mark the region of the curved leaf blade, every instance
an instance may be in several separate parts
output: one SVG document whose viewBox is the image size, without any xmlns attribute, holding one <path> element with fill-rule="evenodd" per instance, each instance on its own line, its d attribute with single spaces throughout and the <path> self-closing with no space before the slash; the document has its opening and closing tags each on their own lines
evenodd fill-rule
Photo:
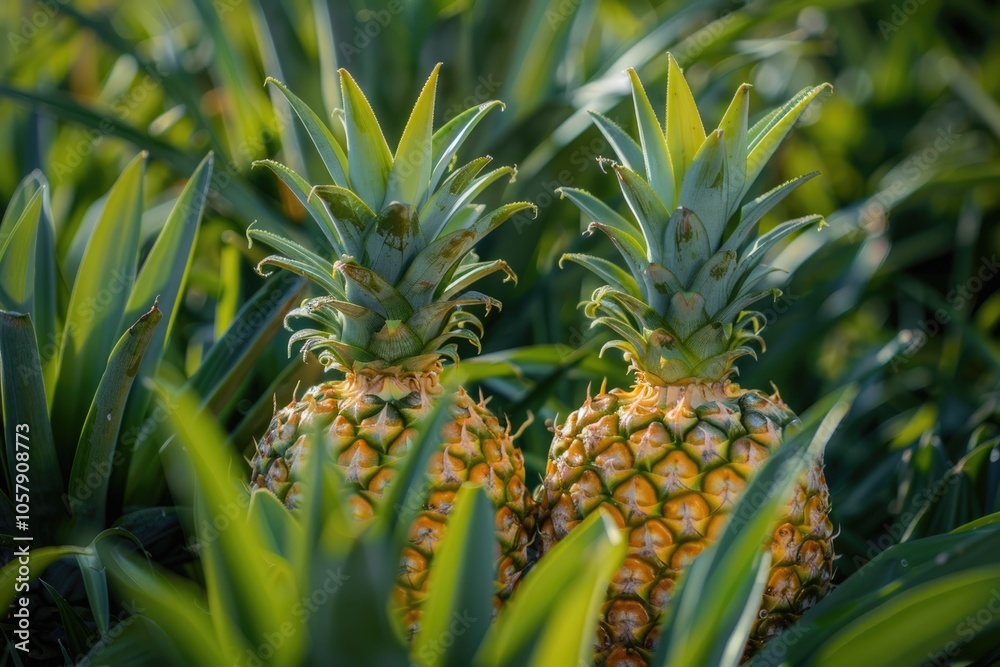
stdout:
<svg viewBox="0 0 1000 667">
<path fill-rule="evenodd" d="M 194 255 L 195 245 L 211 181 L 214 157 L 210 154 L 203 159 L 183 189 L 140 270 L 126 305 L 124 321 L 131 322 L 138 320 L 154 301 L 167 318 L 163 326 L 157 327 L 147 347 L 127 400 L 122 422 L 122 433 L 138 433 L 151 401 L 151 390 L 145 380 L 155 378 L 171 334 Z M 124 483 L 132 448 L 122 448 L 123 462 L 116 469 L 116 478 Z"/>
<path fill-rule="evenodd" d="M 561 600 L 571 599 L 578 603 L 584 595 L 578 589 L 597 590 L 602 596 L 613 571 L 617 568 L 624 554 L 626 543 L 613 521 L 602 511 L 595 511 L 539 561 L 512 596 L 492 627 L 477 657 L 476 665 L 523 665 L 539 646 L 549 618 L 559 609 Z M 594 563 L 605 564 L 611 571 L 603 572 L 593 570 Z M 595 635 L 585 632 L 588 649 Z M 596 614 L 591 617 L 596 621 Z"/>
<path fill-rule="evenodd" d="M 76 526 L 92 528 L 103 525 L 111 474 L 122 461 L 116 461 L 117 440 L 127 398 L 147 348 L 162 317 L 160 309 L 155 304 L 120 339 L 111 354 L 97 390 L 94 395 L 77 447 L 68 484 L 68 504 Z"/>
<path fill-rule="evenodd" d="M 458 491 L 452 511 L 448 517 L 447 531 L 436 551 L 429 575 L 428 588 L 429 594 L 423 612 L 420 631 L 413 645 L 414 658 L 421 667 L 463 667 L 468 664 L 468 657 L 474 655 L 489 627 L 493 612 L 492 602 L 496 567 L 496 541 L 492 504 L 482 487 L 463 485 Z"/>
<path fill-rule="evenodd" d="M 146 154 L 142 153 L 128 165 L 111 190 L 83 256 L 72 292 L 66 317 L 61 356 L 53 406 L 60 406 L 59 419 L 53 423 L 56 440 L 61 449 L 61 460 L 69 462 L 73 443 L 77 442 L 89 403 L 88 399 L 95 394 L 113 348 L 120 335 L 126 304 L 125 295 L 129 294 L 135 281 L 143 198 L 143 176 Z"/>
<path fill-rule="evenodd" d="M 415 206 L 422 200 L 430 184 L 432 165 L 432 146 L 433 122 L 436 88 L 441 65 L 439 62 L 433 69 L 422 90 L 408 119 L 394 157 L 388 180 L 385 200 L 388 204 L 395 201 Z"/>
<path fill-rule="evenodd" d="M 7 479 L 7 488 L 14 489 L 18 451 L 29 451 L 31 470 L 30 482 L 33 493 L 34 528 L 44 534 L 53 527 L 50 522 L 65 515 L 61 501 L 63 490 L 63 477 L 53 436 L 46 401 L 42 371 L 30 316 L 0 311 L 0 392 L 4 429 L 3 471 Z"/>
<path fill-rule="evenodd" d="M 371 210 L 378 211 L 382 209 L 385 198 L 389 177 L 393 164 L 393 158 L 373 110 L 356 82 L 345 69 L 340 69 L 340 77 L 344 107 L 348 146 L 350 188 L 355 191 Z"/>
</svg>

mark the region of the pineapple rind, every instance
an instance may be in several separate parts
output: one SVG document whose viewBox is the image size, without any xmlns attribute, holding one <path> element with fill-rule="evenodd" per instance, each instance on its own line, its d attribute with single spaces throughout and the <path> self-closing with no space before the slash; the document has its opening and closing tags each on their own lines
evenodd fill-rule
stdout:
<svg viewBox="0 0 1000 667">
<path fill-rule="evenodd" d="M 385 489 L 394 479 L 398 465 L 415 439 L 417 423 L 432 412 L 434 404 L 443 396 L 438 366 L 431 371 L 413 372 L 366 369 L 343 379 L 317 385 L 276 413 L 252 460 L 251 488 L 268 488 L 293 510 L 299 501 L 303 469 L 315 456 L 307 433 L 321 432 L 326 453 L 343 475 L 347 504 L 355 519 L 364 521 L 373 517 Z M 410 637 L 416 634 L 420 623 L 420 606 L 427 593 L 427 577 L 435 551 L 444 535 L 454 496 L 463 482 L 481 483 L 494 505 L 498 566 L 494 607 L 499 609 L 534 559 L 534 502 L 526 485 L 523 456 L 514 445 L 508 428 L 504 429 L 482 401 L 473 401 L 462 388 L 453 396 L 450 421 L 442 428 L 440 448 L 432 455 L 428 465 L 428 493 L 409 531 L 409 542 L 403 553 L 393 597 Z"/>
<path fill-rule="evenodd" d="M 544 483 L 539 493 L 539 531 L 543 555 L 600 506 L 625 530 L 629 546 L 627 557 L 610 584 L 603 608 L 594 658 L 596 664 L 611 667 L 648 664 L 656 645 L 658 620 L 679 577 L 690 560 L 715 541 L 725 525 L 738 496 L 755 470 L 781 445 L 785 429 L 796 425 L 796 417 L 775 393 L 772 397 L 728 382 L 664 387 L 640 383 L 628 391 L 613 389 L 591 398 L 556 429 Z M 746 649 L 748 657 L 769 638 L 791 624 L 829 590 L 833 571 L 833 527 L 829 519 L 829 497 L 820 460 L 801 479 L 781 518 L 776 521 L 769 546 L 773 558 L 767 588 Z"/>
</svg>

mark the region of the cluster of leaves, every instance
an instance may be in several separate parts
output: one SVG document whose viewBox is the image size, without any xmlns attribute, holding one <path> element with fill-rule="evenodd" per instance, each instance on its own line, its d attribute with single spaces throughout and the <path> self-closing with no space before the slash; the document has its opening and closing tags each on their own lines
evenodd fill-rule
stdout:
<svg viewBox="0 0 1000 667">
<path fill-rule="evenodd" d="M 28 176 L 19 187 L 0 227 L 0 260 L 4 266 L 0 294 L 0 386 L 3 410 L 0 498 L 4 553 L 12 553 L 19 538 L 30 537 L 33 550 L 31 566 L 36 574 L 63 557 L 76 558 L 76 567 L 65 566 L 44 588 L 58 609 L 58 623 L 73 641 L 62 646 L 69 655 L 82 655 L 88 632 L 67 598 L 77 602 L 74 589 L 83 583 L 92 621 L 103 634 L 109 630 L 110 602 L 96 544 L 111 535 L 123 535 L 167 560 L 183 559 L 183 537 L 174 508 L 136 507 L 136 487 L 148 473 L 134 467 L 156 457 L 156 446 L 142 434 L 153 418 L 148 380 L 156 376 L 170 335 L 177 302 L 182 297 L 212 168 L 211 157 L 203 161 L 157 228 L 142 233 L 144 153 L 128 165 L 105 199 L 76 266 L 58 261 L 48 181 L 38 171 Z M 3 570 L 4 601 L 14 598 L 15 567 Z M 47 645 L 53 650 L 60 644 L 51 636 Z"/>
<path fill-rule="evenodd" d="M 77 262 L 56 256 L 61 222 L 53 219 L 48 180 L 35 171 L 20 184 L 0 225 L 0 398 L 2 409 L 0 501 L 0 546 L 6 566 L 0 573 L 0 594 L 4 608 L 16 597 L 29 596 L 37 660 L 77 660 L 129 613 L 128 601 L 110 595 L 100 546 L 107 539 L 121 540 L 167 567 L 184 568 L 194 556 L 181 526 L 188 503 L 173 501 L 167 492 L 159 451 L 170 432 L 167 415 L 177 407 L 153 400 L 151 382 L 160 375 L 190 271 L 213 167 L 212 155 L 205 158 L 179 192 L 169 193 L 159 216 L 144 210 L 145 153 L 133 159 L 96 209 Z M 243 379 L 242 367 L 252 362 L 304 291 L 304 280 L 276 281 L 250 301 L 184 385 L 200 397 L 200 410 L 213 411 Z M 29 589 L 23 588 L 15 551 L 26 543 L 30 539 L 30 578 L 44 577 Z M 18 620 L 7 617 L 2 622 L 4 634 L 11 639 Z"/>
</svg>

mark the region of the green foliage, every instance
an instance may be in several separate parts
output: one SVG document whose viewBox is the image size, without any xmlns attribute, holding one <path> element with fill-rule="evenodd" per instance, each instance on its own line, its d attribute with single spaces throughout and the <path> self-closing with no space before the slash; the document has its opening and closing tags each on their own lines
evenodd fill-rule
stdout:
<svg viewBox="0 0 1000 667">
<path fill-rule="evenodd" d="M 196 477 L 194 543 L 199 545 L 205 566 L 204 591 L 108 541 L 102 549 L 114 590 L 144 606 L 144 621 L 155 625 L 165 652 L 172 648 L 185 651 L 178 665 L 244 661 L 271 664 L 329 664 L 343 661 L 387 665 L 414 663 L 430 667 L 473 664 L 483 666 L 576 664 L 589 661 L 598 614 L 609 581 L 625 554 L 625 539 L 601 511 L 593 514 L 538 563 L 495 619 L 492 608 L 495 548 L 491 507 L 481 489 L 469 484 L 460 490 L 431 573 L 431 594 L 419 632 L 408 649 L 388 598 L 404 543 L 403 533 L 391 530 L 402 505 L 381 503 L 376 518 L 364 526 L 345 521 L 340 506 L 344 483 L 334 466 L 314 466 L 301 511 L 293 514 L 265 490 L 249 493 L 232 466 L 217 424 L 198 409 L 194 395 L 170 389 L 178 438 L 169 446 Z M 771 642 L 752 665 L 806 664 L 837 665 L 871 654 L 888 664 L 903 664 L 942 650 L 969 657 L 982 654 L 970 641 L 1000 623 L 995 618 L 972 629 L 965 620 L 991 603 L 1000 575 L 989 555 L 1000 543 L 996 516 L 954 533 L 895 546 L 845 582 L 792 629 Z M 791 485 L 831 438 L 850 407 L 854 389 L 828 397 L 802 416 L 803 427 L 771 458 L 738 503 L 720 541 L 692 564 L 663 621 L 663 641 L 655 665 L 738 665 L 767 573 L 767 556 L 760 548 Z M 444 406 L 424 421 L 411 461 L 420 461 L 437 446 L 433 436 L 448 408 Z M 267 592 L 267 605 L 254 604 L 262 581 Z"/>
<path fill-rule="evenodd" d="M 307 296 L 305 280 L 274 278 L 262 286 L 252 268 L 267 255 L 245 245 L 246 229 L 322 248 L 336 230 L 305 223 L 315 210 L 339 202 L 347 210 L 365 211 L 336 188 L 352 171 L 378 169 L 373 188 L 390 187 L 382 165 L 350 164 L 336 151 L 349 141 L 338 67 L 349 70 L 368 98 L 386 136 L 402 137 L 412 102 L 433 62 L 447 65 L 438 73 L 438 122 L 476 107 L 460 158 L 491 154 L 500 164 L 519 164 L 518 178 L 488 203 L 526 198 L 539 206 L 539 217 L 517 216 L 476 247 L 484 261 L 504 261 L 519 283 L 497 285 L 504 316 L 485 318 L 484 353 L 447 370 L 453 380 L 482 384 L 515 424 L 536 416 L 517 439 L 536 481 L 543 470 L 550 437 L 545 421 L 566 415 L 583 397 L 588 382 L 628 385 L 617 359 L 597 357 L 606 334 L 591 334 L 578 307 L 597 280 L 570 262 L 559 270 L 559 257 L 586 264 L 626 293 L 639 292 L 607 262 L 618 251 L 641 258 L 642 248 L 611 230 L 627 228 L 628 205 L 596 159 L 618 155 L 623 167 L 645 175 L 626 68 L 658 84 L 647 99 L 662 100 L 664 82 L 683 67 L 689 91 L 651 112 L 692 118 L 691 101 L 698 100 L 699 122 L 674 144 L 687 146 L 703 127 L 738 126 L 744 97 L 752 108 L 771 108 L 819 81 L 832 81 L 835 91 L 800 119 L 757 180 L 780 188 L 750 191 L 740 219 L 767 232 L 779 221 L 821 211 L 830 225 L 780 241 L 769 263 L 796 275 L 778 300 L 766 300 L 767 352 L 740 365 L 743 385 L 763 387 L 774 381 L 795 410 L 856 382 L 861 390 L 826 456 L 842 585 L 758 662 L 841 665 L 867 650 L 883 662 L 897 632 L 915 652 L 898 658 L 940 657 L 956 618 L 983 608 L 978 595 L 992 587 L 997 534 L 987 517 L 1000 512 L 1000 301 L 993 255 L 1000 248 L 1000 19 L 985 2 L 925 3 L 901 15 L 893 2 L 561 2 L 557 0 L 322 3 L 322 0 L 170 1 L 147 3 L 2 3 L 0 26 L 9 46 L 0 53 L 0 400 L 4 413 L 0 525 L 10 526 L 12 425 L 31 422 L 35 597 L 52 613 L 38 637 L 60 661 L 81 645 L 81 622 L 95 659 L 112 664 L 227 658 L 163 640 L 187 632 L 201 644 L 237 651 L 259 621 L 216 634 L 216 619 L 195 612 L 226 601 L 207 595 L 227 551 L 193 564 L 179 524 L 205 515 L 189 483 L 167 489 L 160 448 L 175 433 L 170 404 L 154 397 L 148 381 L 170 376 L 214 417 L 240 481 L 240 456 L 271 419 L 272 405 L 322 377 L 315 361 L 288 360 L 282 318 Z M 292 522 L 266 495 L 248 500 L 260 551 L 291 562 L 314 544 L 351 568 L 354 597 L 311 616 L 307 660 L 321 663 L 347 645 L 352 661 L 408 660 L 383 605 L 405 516 L 386 516 L 377 536 L 357 538 L 330 493 Z M 590 632 L 583 611 L 599 599 L 606 575 L 595 563 L 615 561 L 618 537 L 600 521 L 574 531 L 583 546 L 538 566 L 554 583 L 529 576 L 511 604 L 529 599 L 535 610 L 500 616 L 480 655 L 541 660 L 552 651 L 583 651 Z M 108 489 L 104 512 L 73 534 L 62 496 L 81 479 L 73 475 L 79 443 L 118 339 L 155 303 L 165 316 L 154 328 L 123 409 L 114 450 L 127 458 L 96 480 Z M 151 596 L 146 617 L 112 588 L 105 594 L 108 547 L 134 537 L 159 565 L 155 569 L 122 548 L 113 550 L 116 575 Z M 687 149 L 657 160 L 656 177 L 680 193 Z M 432 135 L 432 179 L 456 178 L 450 142 Z M 101 299 L 114 266 L 135 269 L 92 320 L 76 310 Z M 989 656 L 989 636 L 956 643 L 954 660 Z M 312 189 L 250 166 L 257 160 L 281 161 Z M 298 591 L 324 581 L 324 563 L 295 573 Z M 580 238 L 581 220 L 611 237 Z M 273 580 L 252 582 L 260 602 Z M 746 118 L 765 137 L 770 120 Z M 391 187 L 412 193 L 413 182 L 396 178 Z M 730 105 L 730 95 L 743 82 L 754 84 Z M 8 593 L 11 569 L 0 573 L 0 592 Z M 744 598 L 759 581 L 741 577 Z"/>
<path fill-rule="evenodd" d="M 163 470 L 156 457 L 158 444 L 148 431 L 162 421 L 161 405 L 151 406 L 148 387 L 171 343 L 171 323 L 186 287 L 212 171 L 212 157 L 207 157 L 176 198 L 168 201 L 169 214 L 159 229 L 155 229 L 148 253 L 139 262 L 144 157 L 132 160 L 97 214 L 95 232 L 82 255 L 75 279 L 70 277 L 68 302 L 50 302 L 45 295 L 56 290 L 54 278 L 45 289 L 36 289 L 43 266 L 57 275 L 71 276 L 65 258 L 58 258 L 46 178 L 32 173 L 18 189 L 18 197 L 5 216 L 3 256 L 5 271 L 0 314 L 0 391 L 3 409 L 3 475 L 0 496 L 4 519 L 0 542 L 7 554 L 25 543 L 17 538 L 32 537 L 30 580 L 42 577 L 42 584 L 27 594 L 43 625 L 45 604 L 52 604 L 66 637 L 43 645 L 38 657 L 54 651 L 80 657 L 96 639 L 108 637 L 111 613 L 122 611 L 122 599 L 110 600 L 99 545 L 111 535 L 168 562 L 188 561 L 175 511 L 155 507 L 162 499 L 151 490 L 162 484 Z M 154 484 L 145 490 L 148 504 L 139 508 L 124 502 L 137 474 Z M 19 563 L 15 558 L 2 569 L 4 601 L 12 600 Z M 34 318 L 59 325 L 58 335 L 33 326 Z M 277 313 L 255 323 L 265 331 L 281 321 Z M 129 468 L 137 451 L 151 464 L 137 471 Z M 213 366 L 222 378 L 234 371 L 233 360 Z M 54 629 L 42 626 L 35 629 L 44 638 Z M 254 357 L 245 349 L 237 361 Z"/>
</svg>

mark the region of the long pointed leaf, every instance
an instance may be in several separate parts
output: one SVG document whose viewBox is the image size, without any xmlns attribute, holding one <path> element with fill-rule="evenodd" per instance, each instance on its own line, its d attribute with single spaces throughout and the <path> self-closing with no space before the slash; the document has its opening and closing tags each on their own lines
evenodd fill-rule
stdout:
<svg viewBox="0 0 1000 667">
<path fill-rule="evenodd" d="M 12 228 L 0 244 L 0 308 L 34 316 L 35 264 L 37 232 L 42 211 L 42 205 L 45 189 L 41 187 L 26 205 L 20 217 L 11 223 Z"/>
<path fill-rule="evenodd" d="M 44 351 L 41 361 L 47 400 L 52 400 L 59 363 L 57 328 L 57 298 L 58 272 L 48 182 L 42 173 L 36 170 L 23 179 L 13 194 L 0 226 L 0 308 L 31 315 L 38 348 Z"/>
<path fill-rule="evenodd" d="M 110 605 L 105 567 L 95 550 L 89 553 L 77 555 L 76 558 L 87 596 L 87 600 L 99 632 L 102 636 L 106 636 L 109 630 L 110 610 Z"/>
<path fill-rule="evenodd" d="M 668 208 L 672 209 L 676 190 L 672 165 L 664 132 L 635 70 L 630 68 L 627 72 L 631 80 L 634 109 L 638 126 L 648 184 Z"/>
<path fill-rule="evenodd" d="M 666 116 L 666 140 L 670 155 L 676 191 L 680 191 L 688 169 L 706 138 L 705 132 L 695 100 L 678 64 L 671 54 L 668 54 L 668 74 Z"/>
<path fill-rule="evenodd" d="M 427 584 L 429 593 L 413 649 L 418 664 L 424 667 L 465 667 L 476 652 L 492 621 L 494 580 L 496 576 L 496 541 L 492 503 L 482 488 L 464 485 L 457 493 L 452 510 L 448 517 L 447 531 L 435 553 Z M 460 623 L 461 633 L 454 630 Z"/>
<path fill-rule="evenodd" d="M 862 613 L 832 639 L 824 644 L 814 664 L 821 665 L 841 665 L 873 660 L 881 664 L 926 664 L 928 656 L 946 656 L 952 647 L 957 647 L 990 628 L 994 634 L 999 624 L 991 611 L 996 607 L 1000 582 L 1000 568 L 994 564 L 967 570 L 902 592 L 869 613 Z M 988 620 L 984 621 L 983 610 L 989 610 Z"/>
<path fill-rule="evenodd" d="M 725 218 L 727 222 L 740 205 L 743 195 L 743 187 L 746 181 L 746 169 L 748 144 L 749 84 L 743 84 L 737 91 L 719 126 L 722 132 L 725 145 L 725 163 L 724 172 L 726 180 L 724 186 L 724 200 L 726 204 Z M 719 236 L 713 239 L 713 248 L 717 248 L 721 237 L 721 231 Z"/>
<path fill-rule="evenodd" d="M 116 588 L 128 598 L 133 599 L 148 617 L 156 619 L 160 628 L 181 652 L 187 664 L 199 667 L 210 667 L 237 662 L 244 656 L 224 645 L 213 630 L 213 615 L 206 611 L 208 604 L 202 592 L 188 580 L 168 572 L 149 571 L 148 566 L 138 564 L 130 555 L 119 550 L 112 550 L 105 558 L 108 564 L 108 573 Z"/>
<path fill-rule="evenodd" d="M 326 202 L 340 238 L 345 239 L 344 253 L 356 257 L 362 253 L 364 236 L 376 215 L 354 192 L 349 189 L 338 186 L 319 185 L 313 187 L 310 192 L 309 198 L 317 197 Z"/>
<path fill-rule="evenodd" d="M 230 623 L 256 645 L 291 615 L 295 594 L 290 568 L 281 568 L 276 558 L 267 563 L 259 556 L 267 552 L 263 536 L 251 530 L 246 513 L 249 499 L 241 476 L 236 475 L 243 468 L 226 445 L 226 440 L 217 423 L 201 409 L 196 395 L 184 389 L 169 391 L 160 385 L 158 392 L 163 405 L 168 407 L 170 422 L 177 436 L 166 451 L 168 469 L 176 472 L 170 480 L 176 494 L 183 499 L 189 486 L 195 493 L 196 517 L 213 620 L 219 636 L 225 639 L 231 634 Z M 277 660 L 287 660 L 297 651 L 291 642 L 281 647 L 274 647 Z M 257 587 L 273 581 L 269 588 L 268 605 L 256 604 L 259 594 Z M 194 479 L 179 474 L 182 470 L 194 475 Z"/>
<path fill-rule="evenodd" d="M 648 260 L 653 261 L 663 256 L 663 241 L 660 237 L 661 231 L 666 228 L 671 215 L 664 201 L 640 175 L 624 166 L 616 165 L 615 170 L 624 196 L 642 231 L 646 244 Z"/>
<path fill-rule="evenodd" d="M 428 246 L 412 264 L 398 285 L 401 292 L 407 294 L 410 303 L 418 309 L 430 303 L 446 275 L 477 242 L 515 214 L 526 209 L 535 209 L 534 205 L 526 202 L 513 202 L 501 206 L 490 213 L 479 218 L 470 229 L 458 231 L 441 238 Z"/>
<path fill-rule="evenodd" d="M 147 348 L 163 314 L 155 304 L 150 311 L 143 315 L 119 340 L 109 358 L 80 436 L 68 484 L 68 504 L 76 526 L 92 528 L 103 525 L 110 477 L 116 465 L 121 465 L 121 454 L 116 452 L 118 435 L 127 398 Z"/>
<path fill-rule="evenodd" d="M 215 342 L 196 372 L 189 381 L 188 387 L 202 398 L 203 404 L 215 413 L 229 398 L 229 394 L 245 376 L 243 369 L 253 364 L 269 341 L 281 327 L 285 315 L 301 301 L 308 283 L 303 279 L 289 274 L 266 282 L 264 286 L 246 302 L 231 325 L 221 339 Z"/>
<path fill-rule="evenodd" d="M 506 262 L 502 260 L 495 260 L 471 264 L 462 264 L 452 277 L 452 281 L 447 286 L 440 297 L 447 299 L 452 298 L 476 282 L 488 275 L 501 271 L 504 275 L 503 283 L 511 281 L 517 284 L 517 276 Z"/>
<path fill-rule="evenodd" d="M 18 452 L 27 453 L 30 458 L 30 488 L 32 492 L 33 529 L 44 535 L 53 529 L 52 523 L 62 514 L 63 477 L 48 414 L 42 372 L 33 329 L 29 316 L 0 311 L 0 390 L 4 429 L 3 473 L 9 489 L 15 489 L 15 465 L 18 459 Z"/>
<path fill-rule="evenodd" d="M 94 395 L 112 350 L 125 324 L 123 320 L 127 299 L 135 280 L 143 197 L 143 174 L 146 157 L 144 152 L 134 159 L 123 172 L 109 194 L 103 210 L 87 245 L 70 299 L 66 318 L 57 385 L 52 407 L 59 406 L 59 419 L 53 423 L 57 443 L 61 448 L 61 460 L 68 463 L 71 459 L 69 453 L 79 436 L 90 398 Z"/>
<path fill-rule="evenodd" d="M 566 253 L 560 259 L 560 268 L 562 268 L 563 262 L 567 260 L 577 263 L 594 273 L 606 282 L 637 298 L 642 298 L 642 293 L 636 280 L 628 273 L 612 262 L 599 257 L 578 253 Z"/>
<path fill-rule="evenodd" d="M 743 188 L 743 196 L 747 192 L 779 145 L 795 123 L 812 101 L 816 99 L 820 94 L 833 88 L 828 84 L 823 84 L 813 88 L 802 91 L 785 104 L 773 118 L 762 128 L 755 127 L 751 129 L 750 152 L 747 161 L 747 170 L 746 181 Z M 755 130 L 760 132 L 754 137 Z"/>
<path fill-rule="evenodd" d="M 371 209 L 377 211 L 383 208 L 389 176 L 392 168 L 393 158 L 372 108 L 355 81 L 346 70 L 340 69 L 340 75 L 347 131 L 350 186 Z"/>
<path fill-rule="evenodd" d="M 429 191 L 434 191 L 449 168 L 458 150 L 478 123 L 494 108 L 498 107 L 503 108 L 503 102 L 494 100 L 466 110 L 449 121 L 435 132 L 432 138 L 432 151 L 435 162 L 430 181 Z"/>
<path fill-rule="evenodd" d="M 253 166 L 265 166 L 271 169 L 288 188 L 298 200 L 309 212 L 330 244 L 334 248 L 338 255 L 353 252 L 350 239 L 336 223 L 331 214 L 319 199 L 311 197 L 313 188 L 299 175 L 286 166 L 269 159 L 256 161 Z"/>
<path fill-rule="evenodd" d="M 329 128 L 323 121 L 307 104 L 294 94 L 282 83 L 273 77 L 269 77 L 264 81 L 273 85 L 283 94 L 302 123 L 335 184 L 344 188 L 348 185 L 347 170 L 347 157 L 340 144 L 333 135 Z"/>
<path fill-rule="evenodd" d="M 525 664 L 538 645 L 545 629 L 547 621 L 559 606 L 560 602 L 579 587 L 590 590 L 600 586 L 599 575 L 604 573 L 589 570 L 594 563 L 603 563 L 613 569 L 607 573 L 604 588 L 623 557 L 626 543 L 616 525 L 604 512 L 599 510 L 592 513 L 542 558 L 514 593 L 488 634 L 476 662 L 480 666 Z M 594 640 L 591 634 L 586 640 L 588 645 Z M 580 602 L 579 596 L 573 596 L 574 601 Z M 579 647 L 571 647 L 575 653 Z"/>
<path fill-rule="evenodd" d="M 385 199 L 386 203 L 397 201 L 401 203 L 416 206 L 421 202 L 430 184 L 432 168 L 432 145 L 434 106 L 438 74 L 441 67 L 440 63 L 434 67 L 415 104 L 405 127 L 394 157 L 388 181 Z"/>
<path fill-rule="evenodd" d="M 719 249 L 724 250 L 740 251 L 751 235 L 762 217 L 798 187 L 819 174 L 819 172 L 811 172 L 788 181 L 761 195 L 741 208 L 740 223 Z"/>
<path fill-rule="evenodd" d="M 635 171 L 644 168 L 644 159 L 641 147 L 615 122 L 603 115 L 595 111 L 588 111 L 594 123 L 611 145 L 621 163 Z"/>
<path fill-rule="evenodd" d="M 549 614 L 531 661 L 532 667 L 546 667 L 557 664 L 589 665 L 593 659 L 593 644 L 601 609 L 606 599 L 608 585 L 627 551 L 627 542 L 623 539 L 608 545 L 598 545 L 593 559 L 579 576 L 571 590 L 559 599 L 557 607 Z"/>
<path fill-rule="evenodd" d="M 151 400 L 151 390 L 146 381 L 155 378 L 175 322 L 193 257 L 198 232 L 212 176 L 213 157 L 210 153 L 198 167 L 182 191 L 147 257 L 139 273 L 125 309 L 124 322 L 135 322 L 155 300 L 167 319 L 163 325 L 157 327 L 147 347 L 140 366 L 134 378 L 122 422 L 122 433 L 138 433 Z M 124 488 L 124 481 L 129 468 L 127 462 L 131 455 L 131 448 L 123 448 L 124 461 L 116 469 L 115 477 L 121 482 L 120 488 Z"/>
<path fill-rule="evenodd" d="M 467 227 L 477 217 L 475 213 L 476 209 L 472 204 L 475 198 L 489 186 L 503 177 L 507 175 L 512 183 L 516 175 L 516 168 L 509 166 L 500 167 L 480 176 L 474 177 L 492 158 L 484 157 L 474 160 L 451 175 L 433 196 L 428 201 L 420 215 L 420 220 L 425 236 L 428 241 L 438 238 L 444 233 Z"/>
</svg>

